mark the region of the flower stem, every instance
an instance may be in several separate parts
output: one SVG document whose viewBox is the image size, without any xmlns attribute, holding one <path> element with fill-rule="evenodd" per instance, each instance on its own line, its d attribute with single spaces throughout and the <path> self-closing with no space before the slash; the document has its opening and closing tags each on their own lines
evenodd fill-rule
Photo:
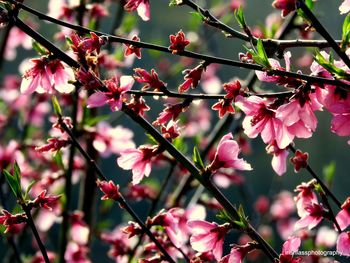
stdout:
<svg viewBox="0 0 350 263">
<path fill-rule="evenodd" d="M 27 217 L 27 222 L 31 229 L 35 238 L 39 248 L 42 254 L 45 263 L 50 263 L 50 261 L 48 257 L 46 249 L 40 237 L 36 227 L 33 220 L 30 210 L 30 208 L 24 204 L 21 205 Z"/>
</svg>

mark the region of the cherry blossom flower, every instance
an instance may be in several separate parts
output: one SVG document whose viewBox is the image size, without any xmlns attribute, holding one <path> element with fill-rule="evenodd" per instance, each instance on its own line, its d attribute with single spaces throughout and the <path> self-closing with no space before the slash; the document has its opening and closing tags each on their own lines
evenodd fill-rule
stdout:
<svg viewBox="0 0 350 263">
<path fill-rule="evenodd" d="M 299 229 L 307 227 L 309 230 L 313 228 L 321 222 L 323 218 L 327 215 L 327 210 L 320 204 L 313 202 L 305 206 L 305 214 L 296 222 L 294 227 L 296 230 Z"/>
<path fill-rule="evenodd" d="M 260 214 L 266 214 L 269 210 L 270 203 L 269 199 L 265 196 L 259 196 L 255 202 L 254 207 L 255 211 L 256 211 Z"/>
<path fill-rule="evenodd" d="M 301 239 L 299 237 L 295 237 L 291 236 L 293 237 L 289 237 L 287 241 L 285 241 L 282 248 L 282 252 L 279 257 L 279 262 L 282 263 L 297 263 L 302 261 L 302 258 L 296 257 L 298 258 L 293 258 L 293 253 L 297 252 L 299 248 L 301 243 Z"/>
<path fill-rule="evenodd" d="M 150 19 L 150 5 L 149 0 L 128 0 L 124 6 L 125 10 L 129 12 L 135 11 L 136 10 L 138 14 L 142 19 L 142 20 L 147 21 Z"/>
<path fill-rule="evenodd" d="M 283 175 L 286 171 L 287 170 L 286 163 L 287 157 L 289 153 L 286 149 L 279 149 L 279 147 L 277 145 L 276 141 L 274 141 L 267 146 L 266 145 L 266 150 L 268 154 L 272 154 L 273 156 L 271 163 L 273 169 L 279 176 Z"/>
<path fill-rule="evenodd" d="M 150 108 L 146 103 L 144 99 L 141 96 L 133 95 L 132 94 L 132 98 L 129 103 L 127 103 L 128 108 L 132 110 L 135 114 L 142 116 L 144 116 L 146 111 L 149 111 L 150 109 Z"/>
<path fill-rule="evenodd" d="M 4 215 L 0 215 L 0 224 L 6 226 L 4 233 L 12 233 L 12 228 L 16 225 L 24 223 L 26 223 L 27 219 L 26 215 L 22 213 L 20 214 L 16 214 L 14 215 L 7 211 L 7 210 L 4 209 L 0 212 Z"/>
<path fill-rule="evenodd" d="M 126 48 L 125 47 L 124 56 L 129 56 L 133 54 L 139 59 L 141 59 L 141 48 L 135 46 L 131 44 L 124 44 Z M 135 35 L 132 39 L 134 41 L 140 42 L 140 38 Z"/>
<path fill-rule="evenodd" d="M 224 238 L 227 233 L 230 229 L 230 225 L 227 223 L 219 226 L 216 222 L 211 223 L 201 220 L 191 220 L 186 223 L 192 229 L 192 234 L 190 240 L 191 245 L 193 249 L 197 251 L 202 252 L 212 251 L 215 258 L 217 260 L 221 259 L 223 250 L 223 246 Z"/>
<path fill-rule="evenodd" d="M 287 147 L 293 140 L 294 136 L 287 128 L 282 121 L 276 118 L 275 113 L 276 112 L 274 108 L 273 101 L 255 96 L 251 96 L 247 98 L 240 96 L 236 97 L 236 106 L 240 108 L 246 115 L 244 119 L 242 124 L 246 135 L 251 138 L 255 138 L 260 132 L 262 138 L 265 143 L 271 143 L 275 140 L 279 149 L 283 149 Z"/>
<path fill-rule="evenodd" d="M 41 251 L 37 251 L 33 258 L 31 259 L 30 263 L 45 263 L 45 260 L 43 256 Z M 47 255 L 49 259 L 49 262 L 51 263 L 55 262 L 56 254 L 54 252 L 48 251 L 47 250 Z"/>
<path fill-rule="evenodd" d="M 134 69 L 136 75 L 134 75 L 135 80 L 140 83 L 144 83 L 145 84 L 142 88 L 142 90 L 146 90 L 152 88 L 155 90 L 153 91 L 162 91 L 163 89 L 166 85 L 164 82 L 159 79 L 158 75 L 154 69 L 151 69 L 151 73 L 149 73 L 145 70 L 141 68 L 138 68 Z"/>
<path fill-rule="evenodd" d="M 221 168 L 233 168 L 239 170 L 252 170 L 251 166 L 247 162 L 242 159 L 238 159 L 238 155 L 240 152 L 240 150 L 238 145 L 236 141 L 233 140 L 233 135 L 230 133 L 222 137 L 219 143 L 217 149 L 213 162 L 210 164 L 209 169 L 213 172 Z"/>
<path fill-rule="evenodd" d="M 304 209 L 310 204 L 313 203 L 317 203 L 318 201 L 316 193 L 314 192 L 315 188 L 316 181 L 314 180 L 309 181 L 311 182 L 306 183 L 302 183 L 296 187 L 295 192 L 299 192 L 297 196 L 294 198 L 296 205 L 298 214 L 301 218 L 302 217 L 308 212 Z"/>
<path fill-rule="evenodd" d="M 83 213 L 79 211 L 75 211 L 70 217 L 71 224 L 71 228 L 70 232 L 71 238 L 75 243 L 83 246 L 88 244 L 89 237 L 90 233 L 89 227 L 88 226 L 83 219 Z"/>
<path fill-rule="evenodd" d="M 103 121 L 96 124 L 96 129 L 92 130 L 94 136 L 93 145 L 96 150 L 104 157 L 108 157 L 113 153 L 118 154 L 122 151 L 131 148 L 136 147 L 132 139 L 134 135 L 131 130 L 120 125 L 115 127 L 111 127 L 109 123 Z"/>
<path fill-rule="evenodd" d="M 343 256 L 350 256 L 350 232 L 344 232 L 340 234 L 337 241 L 337 247 L 336 245 L 337 252 L 341 254 Z"/>
<path fill-rule="evenodd" d="M 71 37 L 73 43 L 71 47 L 74 52 L 78 54 L 92 53 L 92 52 L 96 51 L 97 54 L 100 53 L 100 50 L 103 45 L 107 43 L 106 37 L 102 37 L 93 32 L 90 32 L 90 37 L 86 37 L 82 38 L 74 33 Z"/>
<path fill-rule="evenodd" d="M 67 246 L 66 251 L 64 256 L 65 262 L 70 263 L 88 263 L 92 262 L 88 259 L 88 254 L 89 250 L 86 246 L 78 244 L 73 242 L 69 242 Z"/>
<path fill-rule="evenodd" d="M 105 195 L 100 199 L 102 200 L 106 200 L 110 199 L 117 200 L 121 197 L 121 195 L 119 191 L 119 185 L 115 185 L 111 179 L 109 182 L 106 181 L 102 181 L 98 179 L 96 183 L 97 183 L 97 185 Z"/>
<path fill-rule="evenodd" d="M 170 35 L 170 39 L 171 45 L 169 46 L 169 50 L 171 50 L 173 54 L 176 54 L 181 52 L 184 51 L 185 47 L 190 44 L 190 42 L 187 38 L 186 40 L 185 34 L 181 31 L 180 31 L 175 35 Z"/>
<path fill-rule="evenodd" d="M 294 11 L 295 9 L 296 11 L 296 0 L 275 0 L 272 4 L 272 5 L 274 8 L 282 10 L 282 17 L 284 17 L 288 15 L 289 13 Z"/>
<path fill-rule="evenodd" d="M 257 247 L 255 243 L 248 243 L 244 245 L 234 245 L 231 250 L 229 254 L 222 258 L 219 262 L 220 263 L 242 263 L 247 254 L 256 249 Z"/>
<path fill-rule="evenodd" d="M 134 79 L 130 76 L 120 76 L 120 85 L 117 78 L 115 77 L 111 79 L 104 81 L 106 87 L 109 90 L 105 92 L 99 91 L 96 92 L 89 97 L 87 101 L 87 107 L 90 108 L 96 107 L 100 107 L 106 104 L 108 104 L 113 112 L 114 111 L 121 110 L 124 99 L 124 95 L 127 91 L 131 89 L 131 88 L 134 83 Z"/>
<path fill-rule="evenodd" d="M 56 138 L 51 138 L 47 140 L 47 144 L 40 146 L 35 147 L 35 150 L 41 153 L 46 152 L 52 152 L 50 153 L 56 152 L 69 145 L 71 143 L 67 140 L 63 139 L 63 140 Z"/>
<path fill-rule="evenodd" d="M 158 126 L 164 125 L 171 120 L 175 121 L 179 116 L 182 112 L 186 111 L 186 110 L 189 106 L 189 104 L 185 102 L 181 103 L 175 104 L 168 104 L 164 105 L 166 106 L 163 110 L 159 115 L 157 119 L 153 122 L 153 125 Z"/>
<path fill-rule="evenodd" d="M 302 168 L 306 168 L 308 164 L 308 162 L 307 161 L 309 156 L 307 152 L 306 153 L 302 153 L 300 150 L 296 150 L 295 155 L 295 156 L 290 159 L 293 165 L 294 165 L 294 169 L 296 173 L 300 171 Z"/>
<path fill-rule="evenodd" d="M 41 57 L 43 58 L 34 59 L 30 60 L 30 62 L 26 67 L 25 73 L 23 77 L 20 89 L 22 93 L 26 94 L 30 94 L 35 91 L 39 93 L 46 93 L 53 94 L 54 89 L 62 93 L 69 93 L 73 91 L 74 85 L 68 83 L 69 80 L 74 80 L 74 75 L 73 70 L 69 68 L 64 66 L 60 60 L 56 59 L 51 59 L 47 57 Z"/>
<path fill-rule="evenodd" d="M 315 245 L 319 247 L 324 247 L 331 248 L 335 246 L 337 241 L 338 235 L 337 231 L 326 226 L 320 226 L 322 227 L 318 228 L 315 240 Z"/>
<path fill-rule="evenodd" d="M 171 241 L 176 247 L 180 248 L 188 242 L 191 231 L 191 227 L 188 226 L 187 222 L 190 220 L 204 220 L 206 215 L 204 206 L 200 205 L 191 205 L 188 209 L 184 210 L 185 209 L 175 207 L 167 211 L 161 209 L 160 213 L 150 220 L 149 223 L 152 225 L 159 225 L 164 227 L 168 236 Z"/>
<path fill-rule="evenodd" d="M 48 210 L 52 211 L 52 206 L 55 206 L 61 196 L 59 195 L 52 195 L 46 196 L 47 190 L 43 190 L 32 202 L 32 205 L 35 207 L 41 207 Z"/>
<path fill-rule="evenodd" d="M 276 118 L 280 119 L 288 128 L 288 131 L 294 135 L 299 138 L 309 138 L 316 129 L 317 125 L 317 119 L 314 113 L 314 111 L 322 109 L 322 105 L 317 101 L 315 94 L 311 94 L 307 92 L 301 90 L 295 95 L 293 100 L 285 104 L 280 106 L 276 111 Z"/>
<path fill-rule="evenodd" d="M 342 231 L 350 225 L 350 198 L 349 196 L 343 204 L 342 203 L 341 209 L 336 216 L 336 221 L 337 221 L 339 226 Z"/>
<path fill-rule="evenodd" d="M 339 7 L 340 14 L 345 14 L 349 12 L 350 10 L 350 0 L 344 0 L 342 4 Z"/>
<path fill-rule="evenodd" d="M 185 81 L 178 87 L 178 91 L 181 93 L 186 92 L 192 85 L 192 89 L 193 88 L 197 87 L 199 83 L 204 69 L 203 65 L 200 65 L 190 70 L 188 69 L 183 71 Z"/>
<path fill-rule="evenodd" d="M 87 71 L 83 68 L 81 68 L 75 72 L 76 77 L 79 82 L 84 85 L 84 88 L 88 90 L 97 89 L 100 87 L 101 87 L 101 83 L 100 83 L 95 75 L 92 71 Z"/>
<path fill-rule="evenodd" d="M 295 211 L 295 205 L 292 194 L 290 192 L 286 191 L 282 191 L 276 196 L 274 201 L 270 207 L 270 213 L 273 219 L 279 220 L 289 218 L 291 214 Z"/>
<path fill-rule="evenodd" d="M 151 170 L 151 164 L 152 158 L 157 155 L 158 146 L 140 146 L 138 149 L 132 148 L 121 151 L 121 156 L 117 159 L 117 163 L 122 169 L 127 170 L 132 170 L 133 176 L 132 182 L 134 185 L 140 183 L 144 176 L 149 177 Z"/>
</svg>

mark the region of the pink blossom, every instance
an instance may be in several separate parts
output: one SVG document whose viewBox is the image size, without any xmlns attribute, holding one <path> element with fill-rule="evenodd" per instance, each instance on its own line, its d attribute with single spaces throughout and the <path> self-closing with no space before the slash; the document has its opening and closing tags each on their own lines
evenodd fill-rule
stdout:
<svg viewBox="0 0 350 263">
<path fill-rule="evenodd" d="M 83 219 L 83 213 L 79 211 L 75 211 L 71 216 L 70 221 L 71 219 L 71 228 L 70 233 L 72 241 L 73 241 L 77 244 L 82 245 L 82 246 L 87 244 L 89 239 L 90 231 L 88 226 Z"/>
<path fill-rule="evenodd" d="M 230 229 L 230 227 L 228 223 L 219 226 L 216 222 L 211 223 L 201 220 L 192 220 L 187 223 L 192 230 L 192 235 L 190 241 L 192 248 L 197 251 L 202 252 L 212 251 L 214 256 L 217 261 L 222 257 L 223 247 L 224 238 L 226 234 Z"/>
<path fill-rule="evenodd" d="M 184 79 L 185 81 L 178 87 L 178 91 L 181 93 L 185 92 L 192 86 L 193 89 L 198 86 L 199 82 L 200 82 L 201 78 L 204 68 L 202 64 L 192 69 L 188 69 L 183 71 L 183 74 L 185 74 Z"/>
<path fill-rule="evenodd" d="M 332 248 L 336 243 L 338 236 L 338 235 L 337 231 L 326 226 L 320 226 L 322 227 L 318 228 L 315 241 L 315 245 L 319 247 L 323 247 Z"/>
<path fill-rule="evenodd" d="M 234 245 L 231 250 L 229 254 L 222 258 L 219 262 L 220 263 L 242 263 L 247 254 L 254 250 L 255 250 L 256 246 L 254 243 L 246 243 L 248 244 L 240 245 Z"/>
<path fill-rule="evenodd" d="M 164 125 L 171 120 L 175 121 L 179 116 L 179 115 L 187 109 L 189 105 L 186 103 L 180 103 L 176 104 L 168 104 L 164 105 L 166 106 L 163 110 L 159 115 L 157 119 L 153 122 L 153 125 L 158 126 Z"/>
<path fill-rule="evenodd" d="M 345 14 L 349 12 L 350 10 L 350 0 L 344 0 L 342 4 L 339 7 L 340 14 Z"/>
<path fill-rule="evenodd" d="M 276 141 L 274 141 L 267 146 L 266 145 L 266 150 L 268 154 L 272 154 L 273 156 L 271 163 L 273 169 L 279 176 L 283 175 L 286 171 L 287 170 L 286 163 L 287 157 L 289 153 L 288 152 L 286 149 L 279 149 L 277 145 Z"/>
<path fill-rule="evenodd" d="M 307 161 L 309 156 L 307 152 L 306 153 L 302 153 L 300 150 L 296 150 L 295 155 L 290 159 L 292 163 L 294 166 L 294 170 L 296 173 L 300 171 L 302 168 L 306 168 L 308 164 L 308 162 Z"/>
<path fill-rule="evenodd" d="M 70 263 L 88 263 L 92 262 L 88 259 L 88 253 L 89 249 L 86 246 L 77 244 L 78 243 L 70 242 L 69 242 L 64 256 L 65 260 L 65 262 Z"/>
<path fill-rule="evenodd" d="M 52 195 L 46 196 L 47 190 L 43 190 L 32 202 L 32 205 L 35 207 L 41 207 L 46 209 L 52 211 L 52 206 L 54 206 L 57 204 L 58 200 L 61 196 L 60 195 L 56 196 L 57 195 Z"/>
<path fill-rule="evenodd" d="M 121 151 L 121 155 L 117 160 L 118 166 L 125 170 L 132 170 L 133 178 L 132 182 L 134 185 L 140 183 L 144 176 L 149 177 L 151 170 L 151 160 L 156 154 L 157 147 L 140 146 L 140 147 L 136 149 L 132 148 Z"/>
<path fill-rule="evenodd" d="M 101 181 L 98 179 L 96 183 L 97 183 L 97 185 L 105 195 L 100 199 L 102 200 L 106 200 L 110 199 L 117 200 L 122 197 L 119 191 L 119 185 L 115 185 L 111 179 L 109 182 L 105 181 Z"/>
<path fill-rule="evenodd" d="M 133 54 L 139 59 L 141 59 L 141 48 L 138 47 L 131 44 L 124 44 L 126 48 L 125 47 L 124 56 L 129 56 Z M 135 35 L 132 39 L 134 41 L 140 42 L 140 38 Z"/>
<path fill-rule="evenodd" d="M 349 196 L 343 204 L 342 203 L 341 209 L 336 216 L 336 220 L 338 223 L 342 231 L 350 225 L 350 198 Z"/>
<path fill-rule="evenodd" d="M 272 82 L 281 83 L 285 81 L 285 77 L 281 76 L 271 75 L 267 72 L 263 71 L 255 71 L 256 75 L 260 81 L 268 82 Z M 272 69 L 285 71 L 289 71 L 290 69 L 290 62 L 291 54 L 290 52 L 286 52 L 284 55 L 285 65 L 286 63 L 286 68 L 283 68 L 280 64 L 278 60 L 271 58 L 268 59 L 270 65 Z"/>
<path fill-rule="evenodd" d="M 302 218 L 297 221 L 294 226 L 296 230 L 299 229 L 307 227 L 309 230 L 313 228 L 321 222 L 322 220 L 326 215 L 326 211 L 324 207 L 320 204 L 313 202 L 305 206 L 305 214 L 302 215 Z"/>
<path fill-rule="evenodd" d="M 281 263 L 296 263 L 301 262 L 302 259 L 300 258 L 293 258 L 293 253 L 297 252 L 300 246 L 301 242 L 300 238 L 298 237 L 289 237 L 287 241 L 284 242 L 282 249 L 282 253 L 280 254 L 279 261 Z"/>
<path fill-rule="evenodd" d="M 300 91 L 295 98 L 286 104 L 279 107 L 276 111 L 276 118 L 280 119 L 288 128 L 289 132 L 299 138 L 309 138 L 316 129 L 317 125 L 317 119 L 314 113 L 315 110 L 321 110 L 322 106 L 317 100 L 315 94 L 309 94 L 306 92 Z"/>
<path fill-rule="evenodd" d="M 26 94 L 30 94 L 35 91 L 39 93 L 53 93 L 54 89 L 62 93 L 69 93 L 73 91 L 74 85 L 68 83 L 69 80 L 74 80 L 74 75 L 73 70 L 69 68 L 64 66 L 60 60 L 56 59 L 50 59 L 46 57 L 44 57 L 37 59 L 32 59 L 28 65 L 22 80 L 21 86 L 20 88 L 22 93 Z"/>
<path fill-rule="evenodd" d="M 146 90 L 153 87 L 154 91 L 162 91 L 166 85 L 164 82 L 159 79 L 157 72 L 153 69 L 152 68 L 150 73 L 149 73 L 145 70 L 141 68 L 138 68 L 134 69 L 136 75 L 134 75 L 135 80 L 140 83 L 144 83 L 145 84 L 142 88 L 142 90 Z"/>
<path fill-rule="evenodd" d="M 33 258 L 31 259 L 30 263 L 45 263 L 45 260 L 43 256 L 41 251 L 37 251 Z M 48 251 L 47 252 L 47 253 L 49 260 L 50 263 L 54 263 L 55 262 L 56 254 L 54 252 Z"/>
<path fill-rule="evenodd" d="M 56 152 L 63 148 L 64 147 L 68 146 L 71 143 L 68 141 L 55 138 L 51 138 L 47 140 L 47 144 L 40 146 L 35 147 L 35 150 L 41 153 L 46 152 Z"/>
<path fill-rule="evenodd" d="M 275 198 L 275 199 L 270 208 L 270 213 L 273 218 L 278 220 L 288 218 L 295 210 L 295 204 L 291 193 L 287 191 L 281 191 Z"/>
<path fill-rule="evenodd" d="M 270 203 L 269 199 L 265 196 L 259 196 L 256 201 L 254 205 L 254 208 L 259 214 L 263 214 L 262 215 L 267 213 L 269 209 Z"/>
<path fill-rule="evenodd" d="M 87 103 L 87 107 L 90 108 L 96 107 L 100 107 L 106 104 L 109 104 L 111 110 L 114 111 L 121 110 L 124 99 L 124 95 L 127 91 L 131 89 L 131 88 L 134 83 L 134 79 L 130 76 L 121 76 L 120 79 L 120 85 L 117 78 L 113 78 L 105 81 L 105 85 L 108 90 L 107 92 L 98 91 L 93 94 L 88 98 Z"/>
<path fill-rule="evenodd" d="M 190 44 L 190 41 L 187 39 L 186 38 L 184 33 L 180 30 L 176 35 L 170 35 L 170 37 L 169 37 L 171 45 L 169 46 L 169 50 L 171 50 L 173 54 L 176 54 L 181 52 L 184 51 L 185 47 Z"/>
<path fill-rule="evenodd" d="M 149 111 L 150 109 L 150 107 L 148 106 L 142 96 L 132 95 L 132 98 L 128 104 L 127 102 L 127 107 L 131 110 L 136 114 L 142 116 L 144 116 L 146 111 Z"/>
<path fill-rule="evenodd" d="M 222 137 L 219 143 L 217 149 L 213 162 L 210 165 L 210 170 L 213 172 L 221 168 L 231 168 L 239 170 L 252 170 L 251 165 L 244 160 L 237 157 L 240 152 L 240 150 L 238 144 L 234 139 L 233 141 L 233 135 L 230 133 Z"/>
<path fill-rule="evenodd" d="M 299 192 L 297 196 L 294 198 L 296 205 L 298 214 L 301 218 L 306 213 L 305 208 L 308 205 L 312 203 L 317 203 L 318 201 L 316 193 L 314 192 L 315 188 L 315 180 L 311 180 L 310 182 L 306 183 L 302 183 L 296 187 L 295 192 Z"/>
<path fill-rule="evenodd" d="M 282 17 L 284 17 L 288 15 L 291 12 L 295 10 L 296 10 L 296 0 L 276 0 L 271 4 L 277 9 L 283 10 L 282 11 Z"/>
<path fill-rule="evenodd" d="M 350 256 L 350 232 L 344 232 L 340 234 L 337 241 L 337 247 L 336 245 L 337 252 L 341 254 L 343 256 Z"/>
<path fill-rule="evenodd" d="M 16 27 L 12 27 L 9 34 L 8 40 L 6 44 L 4 56 L 6 60 L 13 60 L 17 57 L 17 53 L 16 49 L 20 46 L 21 46 L 25 49 L 29 50 L 32 46 L 32 41 L 30 37 L 25 33 L 23 31 Z"/>
<path fill-rule="evenodd" d="M 221 118 L 227 113 L 229 113 L 234 114 L 235 112 L 234 108 L 232 104 L 232 100 L 222 99 L 219 100 L 219 101 L 212 106 L 212 110 L 215 110 L 219 111 L 219 118 Z"/>
<path fill-rule="evenodd" d="M 124 6 L 125 10 L 129 12 L 131 12 L 137 10 L 138 15 L 143 19 L 141 20 L 148 21 L 150 18 L 150 5 L 149 0 L 128 0 Z"/>
<path fill-rule="evenodd" d="M 104 157 L 108 157 L 112 152 L 117 154 L 124 150 L 135 147 L 135 145 L 132 139 L 134 135 L 132 131 L 119 125 L 115 127 L 111 127 L 109 123 L 103 121 L 96 124 L 96 130 L 93 132 L 94 136 L 93 145 L 96 150 Z"/>
<path fill-rule="evenodd" d="M 0 212 L 4 215 L 0 215 L 0 224 L 5 226 L 6 228 L 4 232 L 5 233 L 13 233 L 12 230 L 14 226 L 19 224 L 26 223 L 27 219 L 26 215 L 21 213 L 22 214 L 16 214 L 14 215 L 7 211 L 7 210 L 4 209 Z"/>
<path fill-rule="evenodd" d="M 242 124 L 246 135 L 251 138 L 255 138 L 260 132 L 262 138 L 265 143 L 270 143 L 275 140 L 279 148 L 282 149 L 286 148 L 293 140 L 294 136 L 287 128 L 280 119 L 276 119 L 276 111 L 274 108 L 273 101 L 255 96 L 251 96 L 247 98 L 241 97 L 243 96 L 238 96 L 236 100 L 236 106 L 240 108 L 246 115 L 245 119 L 244 119 Z"/>
</svg>

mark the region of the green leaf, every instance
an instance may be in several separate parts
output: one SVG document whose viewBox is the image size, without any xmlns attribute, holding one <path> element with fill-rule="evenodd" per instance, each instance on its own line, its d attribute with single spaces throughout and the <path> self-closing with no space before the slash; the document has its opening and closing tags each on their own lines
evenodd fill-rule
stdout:
<svg viewBox="0 0 350 263">
<path fill-rule="evenodd" d="M 62 115 L 62 111 L 56 96 L 53 95 L 52 98 L 52 102 L 55 114 L 59 117 L 63 116 Z"/>
<path fill-rule="evenodd" d="M 199 152 L 197 148 L 195 147 L 194 146 L 193 153 L 193 159 L 194 163 L 198 169 L 203 170 L 205 168 Z"/>
<path fill-rule="evenodd" d="M 319 50 L 316 50 L 316 54 L 314 57 L 317 63 L 320 65 L 337 78 L 340 79 L 350 79 L 350 74 L 345 71 L 342 69 L 335 66 L 332 60 L 334 59 L 331 56 L 329 61 L 321 54 Z"/>
<path fill-rule="evenodd" d="M 54 162 L 62 169 L 64 169 L 64 165 L 62 157 L 62 153 L 60 149 L 59 151 L 57 151 L 53 157 Z"/>
<path fill-rule="evenodd" d="M 206 18 L 200 13 L 198 12 L 190 12 L 190 13 L 192 16 L 193 17 L 198 20 L 201 21 L 205 21 Z"/>
<path fill-rule="evenodd" d="M 349 44 L 350 40 L 350 12 L 345 18 L 343 23 L 342 32 L 342 45 L 341 43 L 342 48 L 346 48 Z"/>
<path fill-rule="evenodd" d="M 225 222 L 234 222 L 228 213 L 224 210 L 220 210 L 218 214 L 215 216 L 219 219 Z"/>
<path fill-rule="evenodd" d="M 323 176 L 327 184 L 331 184 L 333 181 L 334 176 L 336 168 L 336 163 L 333 161 L 332 160 L 329 164 L 323 167 Z"/>
<path fill-rule="evenodd" d="M 32 180 L 34 181 L 31 181 L 25 192 L 24 200 L 25 198 L 26 200 L 29 193 L 32 188 L 38 181 Z"/>
<path fill-rule="evenodd" d="M 17 178 L 9 173 L 7 170 L 3 170 L 3 172 L 8 183 L 9 184 L 12 191 L 17 198 L 21 198 L 22 196 L 21 188 L 18 181 L 17 182 Z"/>
<path fill-rule="evenodd" d="M 243 29 L 247 27 L 244 14 L 243 12 L 243 8 L 241 7 L 239 7 L 239 8 L 235 10 L 234 15 L 236 20 L 241 28 Z"/>
<path fill-rule="evenodd" d="M 108 119 L 110 117 L 107 115 L 102 115 L 98 116 L 95 117 L 91 118 L 90 118 L 86 121 L 86 125 L 91 127 L 96 125 L 98 123 L 102 121 L 104 121 Z"/>
<path fill-rule="evenodd" d="M 305 0 L 305 3 L 307 7 L 311 10 L 313 10 L 314 6 L 314 0 Z"/>
<path fill-rule="evenodd" d="M 48 54 L 47 50 L 36 41 L 32 41 L 32 47 L 38 54 L 44 56 L 42 55 L 46 55 Z"/>
<path fill-rule="evenodd" d="M 14 167 L 14 176 L 19 184 L 20 186 L 21 184 L 21 172 L 20 167 L 19 167 L 17 162 L 15 160 Z"/>
<path fill-rule="evenodd" d="M 156 145 L 158 145 L 158 144 L 157 140 L 151 135 L 152 134 L 146 133 L 146 135 L 149 140 L 150 141 L 152 141 L 150 142 Z"/>
<path fill-rule="evenodd" d="M 248 52 L 252 55 L 254 62 L 262 66 L 267 69 L 270 69 L 271 67 L 271 66 L 262 41 L 263 40 L 259 39 L 258 38 L 256 48 L 252 49 L 245 47 Z"/>
</svg>

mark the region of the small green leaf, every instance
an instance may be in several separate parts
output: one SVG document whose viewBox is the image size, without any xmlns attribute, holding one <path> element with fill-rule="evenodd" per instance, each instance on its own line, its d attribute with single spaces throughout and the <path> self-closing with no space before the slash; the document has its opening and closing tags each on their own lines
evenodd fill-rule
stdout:
<svg viewBox="0 0 350 263">
<path fill-rule="evenodd" d="M 333 161 L 332 160 L 329 164 L 323 167 L 323 176 L 325 180 L 326 183 L 330 185 L 333 181 L 334 176 L 336 168 L 336 163 Z"/>
<path fill-rule="evenodd" d="M 36 41 L 33 41 L 32 43 L 32 47 L 38 54 L 44 56 L 42 55 L 46 55 L 48 54 L 47 50 Z"/>
<path fill-rule="evenodd" d="M 350 40 L 350 12 L 345 18 L 343 23 L 342 32 L 342 43 L 341 45 L 344 50 L 349 44 Z"/>
<path fill-rule="evenodd" d="M 55 114 L 59 117 L 63 116 L 62 115 L 62 111 L 56 96 L 52 96 L 52 102 Z"/>
<path fill-rule="evenodd" d="M 102 121 L 104 121 L 108 119 L 110 117 L 107 115 L 102 115 L 98 116 L 95 117 L 91 118 L 90 118 L 86 121 L 86 125 L 91 127 L 96 125 L 98 123 Z"/>
<path fill-rule="evenodd" d="M 241 28 L 243 29 L 247 27 L 244 14 L 243 12 L 243 8 L 241 7 L 239 7 L 239 8 L 235 10 L 234 15 L 236 20 Z"/>
<path fill-rule="evenodd" d="M 64 165 L 62 157 L 62 154 L 60 150 L 58 151 L 54 154 L 53 159 L 58 166 L 62 169 L 64 169 Z"/>
<path fill-rule="evenodd" d="M 197 148 L 195 147 L 194 146 L 193 153 L 193 159 L 194 163 L 198 169 L 203 170 L 205 168 L 199 152 Z"/>
<path fill-rule="evenodd" d="M 152 143 L 156 145 L 158 145 L 158 142 L 157 141 L 151 134 L 147 133 L 146 134 L 147 137 L 151 142 Z"/>
<path fill-rule="evenodd" d="M 228 213 L 224 210 L 220 210 L 218 214 L 215 216 L 219 219 L 225 222 L 234 222 Z"/>
<path fill-rule="evenodd" d="M 10 174 L 7 170 L 3 170 L 3 172 L 7 181 L 10 186 L 11 189 L 16 197 L 19 198 L 22 196 L 21 188 L 18 181 L 17 181 L 16 177 Z"/>
<path fill-rule="evenodd" d="M 15 161 L 14 165 L 13 169 L 14 167 L 14 176 L 19 184 L 20 186 L 21 184 L 21 172 L 20 167 L 19 167 L 17 162 Z"/>
<path fill-rule="evenodd" d="M 205 21 L 206 18 L 200 13 L 198 12 L 190 12 L 191 15 L 196 19 L 201 21 Z"/>
<path fill-rule="evenodd" d="M 271 67 L 271 66 L 262 41 L 263 40 L 259 39 L 258 38 L 256 48 L 252 49 L 245 47 L 248 52 L 252 55 L 254 62 L 262 66 L 266 69 L 270 69 Z"/>
<path fill-rule="evenodd" d="M 319 50 L 316 50 L 316 54 L 314 57 L 317 63 L 320 65 L 337 78 L 340 79 L 350 79 L 350 74 L 348 73 L 344 70 L 335 66 L 333 62 L 333 60 L 332 55 L 328 61 L 322 54 L 321 54 Z"/>
<path fill-rule="evenodd" d="M 29 193 L 32 188 L 38 181 L 32 180 L 34 181 L 31 181 L 25 192 L 24 200 L 25 198 L 26 200 Z"/>
</svg>

